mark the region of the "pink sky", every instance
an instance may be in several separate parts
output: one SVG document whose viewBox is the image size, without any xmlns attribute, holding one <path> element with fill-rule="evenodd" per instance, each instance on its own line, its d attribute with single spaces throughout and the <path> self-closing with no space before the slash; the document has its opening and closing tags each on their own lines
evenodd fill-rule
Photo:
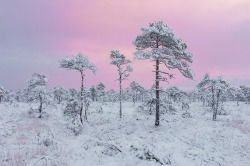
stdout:
<svg viewBox="0 0 250 166">
<path fill-rule="evenodd" d="M 118 89 L 118 82 L 114 81 L 118 76 L 115 66 L 110 65 L 109 55 L 111 50 L 118 49 L 132 60 L 135 47 L 132 42 L 140 32 L 140 28 L 152 22 L 161 20 L 175 30 L 177 36 L 182 38 L 188 45 L 188 51 L 194 54 L 192 69 L 196 75 L 196 81 L 192 81 L 185 78 L 176 72 L 176 80 L 171 80 L 170 84 L 162 83 L 162 87 L 175 86 L 186 89 L 193 89 L 207 71 L 213 76 L 223 75 L 231 84 L 237 86 L 243 84 L 249 86 L 250 82 L 250 1 L 246 0 L 131 0 L 124 1 L 120 0 L 74 0 L 68 1 L 64 0 L 42 1 L 27 0 L 17 1 L 9 1 L 0 1 L 0 77 L 0 85 L 16 90 L 22 89 L 27 85 L 26 81 L 35 72 L 46 74 L 50 79 L 49 87 L 53 87 L 57 85 L 62 85 L 67 88 L 78 88 L 80 85 L 80 74 L 76 71 L 69 71 L 59 68 L 58 59 L 65 57 L 69 57 L 80 52 L 89 57 L 92 62 L 96 64 L 99 69 L 98 73 L 94 75 L 88 72 L 85 81 L 86 86 L 96 85 L 101 81 L 109 88 Z M 147 88 L 151 87 L 154 77 L 152 72 L 153 68 L 152 63 L 148 61 L 136 61 L 132 64 L 134 71 L 127 81 L 123 83 L 125 88 L 131 81 L 135 81 L 143 85 Z"/>
</svg>

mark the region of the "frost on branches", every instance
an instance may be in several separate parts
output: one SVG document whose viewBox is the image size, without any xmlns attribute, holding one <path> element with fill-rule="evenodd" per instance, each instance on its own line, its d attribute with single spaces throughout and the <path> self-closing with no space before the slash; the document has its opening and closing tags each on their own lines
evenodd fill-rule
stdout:
<svg viewBox="0 0 250 166">
<path fill-rule="evenodd" d="M 156 80 L 155 78 L 156 84 L 156 118 L 155 125 L 158 126 L 159 124 L 159 81 L 167 81 L 172 78 L 173 78 L 173 74 L 159 69 L 162 63 L 168 70 L 174 69 L 178 69 L 182 74 L 184 76 L 191 79 L 194 79 L 194 74 L 189 68 L 193 61 L 192 59 L 193 55 L 185 50 L 187 49 L 187 43 L 182 43 L 182 38 L 175 38 L 175 32 L 161 21 L 153 23 L 148 26 L 150 27 L 145 27 L 141 28 L 142 34 L 136 37 L 136 39 L 133 43 L 136 47 L 137 51 L 138 52 L 134 53 L 135 57 L 134 59 L 141 60 L 149 59 L 151 61 L 155 62 L 155 66 Z"/>
<path fill-rule="evenodd" d="M 65 68 L 71 70 L 76 70 L 80 72 L 81 74 L 81 100 L 80 115 L 80 119 L 81 123 L 83 123 L 82 118 L 83 103 L 85 103 L 85 118 L 87 121 L 86 104 L 88 104 L 85 93 L 83 81 L 84 81 L 85 73 L 83 73 L 87 70 L 90 70 L 95 74 L 97 70 L 97 67 L 87 59 L 89 58 L 84 56 L 81 54 L 76 55 L 78 56 L 74 56 L 71 58 L 64 58 L 59 61 L 60 65 L 60 68 Z"/>
<path fill-rule="evenodd" d="M 122 94 L 121 96 L 122 90 L 122 81 L 128 79 L 126 78 L 130 75 L 129 74 L 128 72 L 132 72 L 133 70 L 131 66 L 127 64 L 131 63 L 131 61 L 125 58 L 127 57 L 123 54 L 119 54 L 121 53 L 117 50 L 112 50 L 110 56 L 111 61 L 110 64 L 114 65 L 118 68 L 117 69 L 119 76 L 120 77 L 116 80 L 119 80 L 120 88 L 119 100 L 120 102 L 120 119 L 122 116 L 122 106 L 121 102 Z M 123 66 L 126 65 L 126 67 L 124 70 Z"/>
<path fill-rule="evenodd" d="M 203 79 L 197 86 L 197 87 L 200 92 L 204 92 L 205 91 L 209 92 L 210 96 L 208 98 L 210 104 L 213 112 L 213 120 L 216 120 L 217 115 L 220 104 L 222 94 L 226 92 L 230 85 L 229 84 L 226 80 L 224 80 L 222 76 L 218 76 L 218 78 L 216 79 L 212 79 L 208 73 L 206 73 L 203 78 Z"/>
</svg>

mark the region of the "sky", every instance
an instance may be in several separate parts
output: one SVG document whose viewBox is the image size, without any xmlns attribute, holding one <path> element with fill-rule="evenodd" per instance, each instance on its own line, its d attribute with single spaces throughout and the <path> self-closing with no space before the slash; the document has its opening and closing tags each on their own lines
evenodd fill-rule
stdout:
<svg viewBox="0 0 250 166">
<path fill-rule="evenodd" d="M 85 84 L 88 88 L 101 82 L 106 85 L 107 89 L 118 89 L 118 74 L 116 67 L 110 64 L 110 50 L 118 50 L 132 60 L 136 51 L 135 47 L 132 43 L 137 35 L 141 34 L 140 28 L 144 27 L 155 21 L 162 21 L 176 32 L 176 36 L 182 38 L 183 42 L 187 43 L 189 52 L 193 53 L 193 63 L 191 68 L 196 76 L 195 81 L 185 78 L 177 71 L 170 71 L 176 74 L 174 79 L 167 83 L 161 83 L 162 88 L 177 86 L 183 89 L 194 89 L 207 71 L 213 77 L 221 75 L 234 86 L 245 85 L 250 86 L 250 0 L 244 0 L 125 0 L 45 0 L 39 1 L 29 0 L 0 0 L 0 85 L 16 91 L 25 88 L 28 80 L 34 72 L 47 75 L 49 79 L 49 88 L 60 85 L 66 88 L 80 88 L 80 72 L 59 68 L 59 59 L 66 57 L 71 57 L 80 53 L 88 57 L 91 62 L 97 65 L 99 70 L 95 75 L 90 72 L 86 72 Z M 127 87 L 133 80 L 149 89 L 154 82 L 153 63 L 147 60 L 143 61 L 134 61 L 132 65 L 134 69 L 128 80 L 123 82 L 123 87 Z M 167 70 L 164 66 L 160 66 L 162 70 Z"/>
</svg>

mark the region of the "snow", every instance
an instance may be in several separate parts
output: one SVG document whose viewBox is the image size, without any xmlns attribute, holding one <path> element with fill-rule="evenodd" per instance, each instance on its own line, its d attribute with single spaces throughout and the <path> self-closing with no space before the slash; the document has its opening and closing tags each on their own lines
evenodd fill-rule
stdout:
<svg viewBox="0 0 250 166">
<path fill-rule="evenodd" d="M 15 165 L 64 165 L 75 166 L 90 165 L 115 166 L 119 165 L 130 166 L 150 166 L 155 165 L 190 166 L 250 166 L 250 108 L 249 104 L 241 103 L 238 107 L 236 102 L 225 102 L 224 105 L 227 115 L 218 115 L 217 121 L 212 121 L 212 112 L 207 112 L 208 108 L 202 106 L 202 103 L 196 102 L 191 104 L 188 111 L 192 117 L 183 119 L 182 114 L 186 111 L 182 111 L 178 105 L 176 114 L 167 114 L 161 115 L 160 127 L 154 127 L 155 116 L 147 114 L 138 109 L 139 103 L 127 102 L 123 103 L 123 116 L 121 121 L 119 117 L 119 103 L 105 102 L 104 103 L 92 102 L 89 109 L 88 121 L 83 123 L 82 132 L 76 136 L 68 127 L 68 122 L 63 115 L 63 104 L 59 105 L 55 108 L 49 108 L 45 109 L 46 115 L 38 119 L 36 114 L 29 114 L 29 104 L 21 103 L 13 103 L 12 105 L 5 103 L 0 104 L 0 166 Z M 101 106 L 103 113 L 99 112 Z"/>
</svg>

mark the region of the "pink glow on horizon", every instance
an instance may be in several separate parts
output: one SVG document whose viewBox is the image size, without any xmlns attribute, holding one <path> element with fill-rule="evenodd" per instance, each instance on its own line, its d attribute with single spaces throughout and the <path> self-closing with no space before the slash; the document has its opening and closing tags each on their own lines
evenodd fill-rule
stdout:
<svg viewBox="0 0 250 166">
<path fill-rule="evenodd" d="M 19 66 L 23 70 L 18 81 L 23 82 L 22 86 L 24 86 L 27 79 L 31 76 L 33 72 L 39 72 L 44 73 L 49 76 L 50 82 L 50 87 L 58 85 L 63 85 L 67 88 L 73 87 L 78 88 L 80 84 L 79 73 L 58 68 L 58 60 L 63 57 L 69 57 L 81 53 L 89 57 L 90 60 L 98 66 L 99 72 L 95 75 L 88 73 L 85 82 L 87 86 L 96 85 L 101 82 L 107 85 L 107 89 L 118 89 L 118 82 L 114 81 L 117 76 L 116 68 L 108 63 L 110 62 L 109 55 L 111 50 L 119 50 L 133 60 L 133 54 L 136 50 L 132 43 L 136 36 L 140 34 L 140 28 L 152 22 L 161 20 L 175 30 L 177 36 L 182 38 L 188 45 L 188 50 L 194 54 L 194 61 L 191 67 L 196 74 L 196 82 L 187 79 L 178 74 L 176 75 L 176 79 L 170 81 L 170 84 L 161 84 L 165 87 L 176 85 L 183 88 L 193 88 L 206 72 L 211 73 L 212 76 L 222 75 L 230 82 L 236 85 L 243 84 L 249 84 L 250 80 L 250 68 L 248 64 L 250 60 L 250 50 L 249 46 L 250 40 L 250 1 L 246 0 L 209 0 L 205 1 L 195 0 L 190 1 L 178 0 L 130 0 L 126 1 L 104 0 L 100 1 L 92 0 L 83 0 L 63 1 L 59 0 L 49 1 L 41 1 L 37 2 L 29 0 L 25 0 L 14 4 L 7 2 L 0 2 L 0 19 L 3 20 L 0 31 L 0 36 L 4 36 L 0 42 L 0 55 L 6 56 L 7 61 L 12 62 L 10 57 L 15 55 L 18 60 L 13 66 Z M 152 64 L 148 61 L 135 62 L 131 65 L 135 68 L 128 81 L 124 82 L 124 88 L 133 80 L 149 88 L 153 83 L 154 76 L 152 72 L 153 68 Z M 15 78 L 8 77 L 0 81 L 7 85 L 11 82 L 16 82 Z M 22 87 L 14 87 L 14 83 L 9 88 L 17 89 Z M 32 62 L 36 64 L 29 67 L 28 62 Z M 7 63 L 5 68 L 1 70 L 8 71 Z"/>
</svg>

